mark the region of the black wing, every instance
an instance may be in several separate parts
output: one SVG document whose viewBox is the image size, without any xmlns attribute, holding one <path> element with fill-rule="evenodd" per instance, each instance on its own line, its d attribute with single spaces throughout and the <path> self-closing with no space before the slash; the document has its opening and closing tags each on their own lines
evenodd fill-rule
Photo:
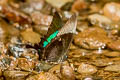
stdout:
<svg viewBox="0 0 120 80">
<path fill-rule="evenodd" d="M 58 30 L 63 26 L 63 22 L 58 12 L 54 12 L 56 13 L 54 14 L 52 22 L 48 30 L 46 37 L 48 37 L 57 30 Z"/>
</svg>

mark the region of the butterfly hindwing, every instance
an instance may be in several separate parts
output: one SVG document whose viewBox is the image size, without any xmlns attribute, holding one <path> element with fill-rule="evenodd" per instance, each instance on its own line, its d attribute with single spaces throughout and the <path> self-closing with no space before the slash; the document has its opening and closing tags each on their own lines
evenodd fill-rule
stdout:
<svg viewBox="0 0 120 80">
<path fill-rule="evenodd" d="M 73 34 L 71 33 L 67 34 L 65 34 L 58 37 L 56 37 L 56 38 L 46 49 L 45 54 L 47 54 L 45 57 L 46 60 L 49 61 L 56 62 L 60 62 L 64 60 L 69 46 L 72 40 Z"/>
</svg>

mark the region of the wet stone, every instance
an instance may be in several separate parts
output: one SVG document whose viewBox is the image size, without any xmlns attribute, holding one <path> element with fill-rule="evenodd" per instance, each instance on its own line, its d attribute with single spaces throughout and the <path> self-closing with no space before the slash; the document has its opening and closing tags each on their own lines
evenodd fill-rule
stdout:
<svg viewBox="0 0 120 80">
<path fill-rule="evenodd" d="M 78 12 L 82 10 L 84 10 L 88 8 L 88 5 L 86 1 L 82 0 L 76 0 L 72 6 L 72 11 L 74 12 Z"/>
<path fill-rule="evenodd" d="M 18 61 L 17 59 L 11 56 L 10 57 L 11 61 L 9 65 L 8 70 L 13 70 L 17 67 Z"/>
<path fill-rule="evenodd" d="M 16 61 L 14 59 L 1 55 L 2 58 L 0 60 L 0 68 L 3 70 L 10 68 L 8 69 L 12 68 L 15 68 L 16 66 Z"/>
<path fill-rule="evenodd" d="M 73 70 L 72 67 L 71 67 L 68 65 L 62 65 L 61 68 L 60 72 L 61 71 L 62 78 L 63 76 L 62 80 L 75 80 L 75 75 Z"/>
<path fill-rule="evenodd" d="M 24 41 L 25 40 L 27 42 L 29 42 L 33 44 L 41 42 L 40 41 L 41 36 L 37 33 L 35 32 L 31 29 L 28 29 L 26 30 L 22 32 L 21 31 L 21 35 Z"/>
<path fill-rule="evenodd" d="M 81 57 L 82 56 L 82 52 L 81 51 L 76 49 L 77 50 L 73 50 L 69 52 L 69 57 L 68 55 L 69 58 L 74 57 Z"/>
<path fill-rule="evenodd" d="M 108 59 L 96 59 L 96 60 L 92 62 L 92 64 L 98 67 L 103 67 L 113 64 L 113 61 L 112 61 Z"/>
<path fill-rule="evenodd" d="M 107 17 L 103 15 L 97 14 L 91 14 L 93 15 L 89 15 L 88 18 L 92 24 L 110 24 L 112 21 Z"/>
<path fill-rule="evenodd" d="M 10 43 L 15 44 L 22 44 L 22 42 L 20 38 L 16 36 L 12 37 L 11 36 Z"/>
<path fill-rule="evenodd" d="M 120 51 L 120 40 L 116 40 L 118 41 L 112 41 L 112 42 L 108 44 L 108 48 L 111 48 L 109 49 Z"/>
<path fill-rule="evenodd" d="M 32 27 L 34 28 L 33 29 L 40 34 L 43 35 L 47 34 L 48 28 L 48 26 L 40 25 L 36 25 Z"/>
<path fill-rule="evenodd" d="M 58 64 L 49 69 L 49 72 L 52 73 L 60 73 L 61 68 L 61 64 Z"/>
<path fill-rule="evenodd" d="M 73 44 L 71 44 L 69 49 L 72 50 L 79 48 Z"/>
<path fill-rule="evenodd" d="M 68 55 L 69 58 L 73 57 L 78 58 L 84 56 L 88 56 L 93 54 L 89 53 L 90 52 L 84 49 L 76 49 L 74 50 L 73 50 L 69 52 L 69 57 Z"/>
<path fill-rule="evenodd" d="M 89 78 L 84 78 L 84 80 L 92 80 L 94 79 L 87 77 Z"/>
<path fill-rule="evenodd" d="M 4 71 L 4 73 L 3 74 L 6 80 L 25 80 L 25 78 L 29 73 L 30 72 L 18 71 Z"/>
<path fill-rule="evenodd" d="M 120 57 L 120 52 L 114 51 L 113 52 L 109 52 L 104 54 L 105 56 L 110 57 Z"/>
<path fill-rule="evenodd" d="M 84 22 L 80 23 L 82 22 L 78 22 L 77 25 L 77 29 L 80 33 L 81 32 L 88 28 L 88 23 Z"/>
<path fill-rule="evenodd" d="M 0 78 L 2 75 L 2 69 L 0 67 Z"/>
<path fill-rule="evenodd" d="M 93 74 L 97 72 L 97 71 L 96 67 L 88 64 L 82 63 L 81 63 L 78 68 L 78 72 L 82 74 Z"/>
<path fill-rule="evenodd" d="M 97 50 L 93 50 L 92 53 L 95 54 L 106 54 L 110 52 L 109 50 L 99 49 Z"/>
<path fill-rule="evenodd" d="M 106 71 L 119 72 L 120 72 L 120 64 L 115 64 L 117 65 L 112 65 L 105 67 L 104 71 L 105 70 Z"/>
<path fill-rule="evenodd" d="M 99 12 L 101 8 L 99 8 L 101 7 L 96 4 L 91 4 L 90 7 L 90 11 L 94 13 L 95 12 Z M 94 0 L 95 1 L 97 0 Z M 92 0 L 91 0 L 91 1 L 92 1 Z"/>
<path fill-rule="evenodd" d="M 2 7 L 1 13 L 2 11 L 2 13 L 9 21 L 21 24 L 22 25 L 27 24 L 31 24 L 32 22 L 31 18 L 30 17 L 19 10 L 15 9 L 10 6 L 5 6 L 7 5 L 3 6 Z"/>
<path fill-rule="evenodd" d="M 25 80 L 61 80 L 53 74 L 48 72 L 40 72 L 42 73 L 32 76 L 29 77 Z"/>
<path fill-rule="evenodd" d="M 89 28 L 83 31 L 84 32 L 77 33 L 79 34 L 75 36 L 74 40 L 75 44 L 81 47 L 88 49 L 101 49 L 99 48 L 103 49 L 107 46 L 105 45 L 110 42 L 110 40 L 107 36 L 106 32 L 102 29 L 97 27 L 92 27 L 94 28 Z"/>
<path fill-rule="evenodd" d="M 8 42 L 7 38 L 8 39 L 12 36 L 18 36 L 19 35 L 19 31 L 13 26 L 9 24 L 8 25 L 6 21 L 4 21 L 1 17 L 0 20 L 0 41 L 7 42 Z M 9 30 L 9 28 L 10 28 L 10 29 Z"/>
<path fill-rule="evenodd" d="M 39 56 L 37 50 L 30 48 L 28 48 L 27 50 L 26 48 L 26 52 L 20 55 L 22 56 L 19 57 L 25 58 L 29 60 L 34 60 L 32 61 L 37 60 L 38 60 Z"/>
<path fill-rule="evenodd" d="M 32 19 L 35 24 L 48 25 L 50 25 L 52 21 L 52 16 L 43 14 L 39 12 L 35 11 L 37 12 L 33 12 L 31 15 Z"/>
<path fill-rule="evenodd" d="M 0 0 L 0 5 L 5 5 L 8 1 L 9 0 Z"/>
<path fill-rule="evenodd" d="M 47 63 L 43 61 L 44 62 L 40 62 L 36 63 L 35 70 L 35 71 L 39 72 L 43 71 L 47 71 L 53 67 L 55 65 Z"/>
<path fill-rule="evenodd" d="M 64 5 L 69 2 L 72 2 L 72 0 L 46 0 L 46 2 L 47 2 L 53 6 L 57 8 L 60 8 Z"/>
<path fill-rule="evenodd" d="M 7 49 L 3 42 L 0 42 L 0 53 L 2 53 L 2 54 L 7 52 Z"/>
<path fill-rule="evenodd" d="M 113 2 L 105 4 L 104 9 L 103 7 L 103 11 L 104 15 L 108 17 L 114 21 L 119 21 L 120 19 L 120 14 L 119 16 L 120 12 L 120 4 L 118 3 Z"/>
<path fill-rule="evenodd" d="M 26 13 L 31 14 L 31 12 L 39 10 L 37 11 L 40 11 L 43 7 L 45 2 L 43 1 L 45 0 L 26 0 L 26 2 L 22 4 L 20 4 L 20 9 Z"/>
<path fill-rule="evenodd" d="M 17 58 L 21 56 L 22 54 L 26 52 L 26 50 L 25 50 L 23 45 L 21 44 L 10 44 L 9 47 L 9 49 L 11 53 L 8 54 L 11 55 Z"/>
<path fill-rule="evenodd" d="M 90 15 L 89 14 L 88 19 L 92 25 L 99 26 L 103 28 L 108 30 L 109 29 L 115 28 L 114 27 L 112 24 L 112 20 L 105 16 L 100 14 L 91 14 L 93 15 Z"/>
<path fill-rule="evenodd" d="M 88 76 L 83 79 L 84 80 L 102 80 L 102 78 L 97 76 L 89 76 L 91 77 Z"/>
<path fill-rule="evenodd" d="M 35 63 L 32 61 L 30 61 L 24 58 L 19 58 L 18 61 L 18 67 L 25 70 L 31 70 L 35 67 Z"/>
</svg>

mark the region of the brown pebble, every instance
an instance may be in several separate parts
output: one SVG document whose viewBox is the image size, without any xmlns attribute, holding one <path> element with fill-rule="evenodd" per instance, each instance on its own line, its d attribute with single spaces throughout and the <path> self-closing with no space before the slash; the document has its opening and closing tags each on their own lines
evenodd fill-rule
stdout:
<svg viewBox="0 0 120 80">
<path fill-rule="evenodd" d="M 120 4 L 118 3 L 113 2 L 109 3 L 105 4 L 105 5 L 103 9 L 103 11 L 104 15 L 108 17 L 114 21 L 119 21 L 120 19 Z"/>
<path fill-rule="evenodd" d="M 88 64 L 82 63 L 81 63 L 78 68 L 78 72 L 82 74 L 93 74 L 97 72 L 97 71 L 96 67 L 93 66 Z"/>
<path fill-rule="evenodd" d="M 108 44 L 108 46 L 110 49 L 120 51 L 120 40 L 116 40 L 118 41 L 114 41 Z"/>
<path fill-rule="evenodd" d="M 82 10 L 87 9 L 88 5 L 87 4 L 84 0 L 76 0 L 72 6 L 72 11 L 74 12 L 78 12 Z"/>
<path fill-rule="evenodd" d="M 52 21 L 52 16 L 43 14 L 39 12 L 35 11 L 37 12 L 33 12 L 31 15 L 32 19 L 35 24 L 48 25 L 50 25 Z"/>
<path fill-rule="evenodd" d="M 65 65 L 67 66 L 62 66 L 61 68 L 61 72 L 63 80 L 75 80 L 75 75 L 73 69 L 69 66 Z"/>
<path fill-rule="evenodd" d="M 51 73 L 45 72 L 40 72 L 42 73 L 32 76 L 29 77 L 25 80 L 60 80 L 58 77 Z"/>
</svg>

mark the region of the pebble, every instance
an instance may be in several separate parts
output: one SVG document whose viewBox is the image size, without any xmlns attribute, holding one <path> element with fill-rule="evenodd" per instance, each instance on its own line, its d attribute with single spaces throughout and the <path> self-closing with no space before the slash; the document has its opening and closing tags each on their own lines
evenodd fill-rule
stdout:
<svg viewBox="0 0 120 80">
<path fill-rule="evenodd" d="M 92 27 L 94 28 L 89 28 L 84 30 L 83 32 L 79 32 L 78 35 L 75 36 L 74 40 L 75 44 L 79 46 L 80 47 L 82 47 L 86 49 L 102 49 L 106 47 L 106 43 L 107 45 L 109 41 L 110 43 L 110 39 L 107 37 L 107 33 L 105 32 L 106 31 L 101 28 L 97 27 Z"/>
<path fill-rule="evenodd" d="M 5 80 L 25 80 L 25 78 L 29 73 L 30 72 L 18 71 L 4 71 L 3 75 L 5 78 Z"/>
<path fill-rule="evenodd" d="M 112 41 L 112 42 L 108 44 L 108 48 L 111 48 L 109 49 L 120 51 L 120 40 L 116 40 L 118 41 Z"/>
<path fill-rule="evenodd" d="M 18 67 L 22 69 L 28 70 L 32 70 L 35 66 L 35 65 L 33 61 L 29 61 L 25 58 L 19 58 L 18 61 Z"/>
<path fill-rule="evenodd" d="M 46 2 L 47 2 L 53 6 L 57 8 L 60 8 L 66 4 L 66 3 L 74 1 L 72 0 L 46 0 Z"/>
<path fill-rule="evenodd" d="M 35 32 L 31 29 L 28 29 L 22 32 L 21 33 L 22 38 L 26 41 L 32 43 L 32 44 L 39 43 L 41 39 L 40 40 L 41 36 L 37 33 Z"/>
<path fill-rule="evenodd" d="M 60 80 L 58 77 L 51 73 L 47 72 L 40 72 L 42 73 L 32 76 L 29 77 L 25 80 Z"/>
<path fill-rule="evenodd" d="M 113 52 L 109 52 L 104 54 L 105 56 L 110 57 L 120 57 L 120 52 L 114 51 Z"/>
<path fill-rule="evenodd" d="M 88 64 L 82 63 L 81 63 L 78 68 L 78 72 L 82 74 L 93 74 L 97 72 L 97 71 L 96 67 L 93 66 Z"/>
<path fill-rule="evenodd" d="M 117 65 L 112 65 L 105 67 L 104 71 L 105 70 L 106 71 L 119 72 L 120 72 L 120 64 L 115 64 Z"/>
<path fill-rule="evenodd" d="M 0 78 L 2 75 L 2 69 L 0 67 Z"/>
<path fill-rule="evenodd" d="M 78 12 L 82 10 L 89 8 L 88 7 L 87 3 L 83 0 L 77 0 L 73 3 L 72 7 L 71 11 L 72 9 L 72 12 Z"/>
<path fill-rule="evenodd" d="M 88 18 L 92 24 L 98 24 L 96 23 L 101 24 L 110 24 L 112 21 L 107 17 L 103 15 L 99 14 L 91 14 L 93 15 L 89 15 Z"/>
<path fill-rule="evenodd" d="M 109 3 L 105 4 L 105 5 L 103 9 L 103 11 L 104 15 L 108 17 L 114 21 L 119 21 L 120 19 L 120 4 L 118 3 L 113 2 Z"/>
<path fill-rule="evenodd" d="M 36 11 L 32 13 L 31 12 L 31 16 L 34 23 L 37 24 L 46 25 L 46 26 L 51 24 L 52 20 L 52 16 L 43 14 L 37 11 Z"/>
<path fill-rule="evenodd" d="M 103 67 L 113 64 L 113 62 L 109 59 L 97 59 L 91 64 L 93 64 L 98 67 Z"/>
<path fill-rule="evenodd" d="M 66 65 L 65 65 L 61 67 L 61 72 L 63 79 L 61 80 L 75 80 L 75 76 L 74 71 L 70 66 Z"/>
<path fill-rule="evenodd" d="M 9 0 L 0 0 L 0 5 L 4 5 L 9 2 L 7 1 Z"/>
</svg>

